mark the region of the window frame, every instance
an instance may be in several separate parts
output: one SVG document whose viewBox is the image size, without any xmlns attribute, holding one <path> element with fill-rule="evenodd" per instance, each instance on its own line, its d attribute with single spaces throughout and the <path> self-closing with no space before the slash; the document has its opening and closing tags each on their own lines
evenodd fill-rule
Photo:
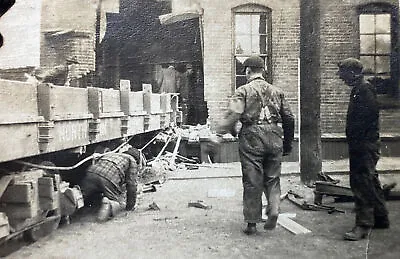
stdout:
<svg viewBox="0 0 400 259">
<path fill-rule="evenodd" d="M 237 39 L 236 30 L 236 15 L 266 15 L 266 34 L 265 32 L 267 42 L 266 47 L 266 54 L 261 53 L 256 55 L 260 56 L 264 60 L 266 76 L 266 80 L 271 84 L 273 80 L 272 75 L 273 75 L 272 68 L 273 68 L 272 63 L 272 10 L 265 6 L 254 4 L 247 4 L 232 9 L 232 62 L 233 90 L 239 87 L 241 85 L 237 85 L 237 76 L 238 78 L 236 63 L 236 57 L 248 57 L 255 54 L 250 53 L 236 54 L 236 37 Z M 249 32 L 250 36 L 256 35 Z M 260 33 L 257 35 L 265 35 Z"/>
<path fill-rule="evenodd" d="M 388 82 L 389 86 L 386 93 L 378 94 L 384 96 L 382 99 L 386 100 L 391 99 L 398 99 L 399 95 L 399 77 L 400 67 L 398 47 L 398 40 L 399 32 L 398 34 L 399 27 L 398 20 L 399 22 L 398 6 L 393 5 L 388 3 L 371 3 L 367 4 L 358 6 L 357 15 L 358 28 L 359 52 L 359 57 L 366 56 L 372 56 L 370 55 L 361 55 L 361 44 L 360 35 L 362 35 L 360 31 L 360 16 L 366 14 L 371 14 L 375 15 L 384 14 L 390 14 L 390 28 L 391 44 L 389 57 L 390 63 L 390 72 L 389 70 L 390 77 Z M 371 76 L 373 75 L 365 73 L 366 76 Z M 380 35 L 375 33 L 374 33 L 373 36 Z M 377 55 L 375 52 L 375 56 L 381 56 Z M 393 106 L 389 104 L 388 106 Z"/>
</svg>

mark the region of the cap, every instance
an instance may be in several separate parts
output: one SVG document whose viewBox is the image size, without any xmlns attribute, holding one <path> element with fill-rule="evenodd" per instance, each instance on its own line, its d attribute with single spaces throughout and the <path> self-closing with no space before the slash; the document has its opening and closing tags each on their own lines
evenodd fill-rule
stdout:
<svg viewBox="0 0 400 259">
<path fill-rule="evenodd" d="M 264 61 L 261 57 L 257 56 L 251 56 L 244 61 L 243 66 L 244 68 L 249 67 L 264 68 Z"/>
<path fill-rule="evenodd" d="M 138 149 L 131 147 L 129 149 L 122 153 L 124 153 L 130 155 L 137 161 L 138 164 L 140 160 L 140 151 Z"/>
<path fill-rule="evenodd" d="M 338 62 L 338 67 L 341 69 L 347 69 L 356 72 L 361 72 L 363 69 L 363 65 L 360 60 L 359 60 L 355 58 L 347 58 Z"/>
</svg>

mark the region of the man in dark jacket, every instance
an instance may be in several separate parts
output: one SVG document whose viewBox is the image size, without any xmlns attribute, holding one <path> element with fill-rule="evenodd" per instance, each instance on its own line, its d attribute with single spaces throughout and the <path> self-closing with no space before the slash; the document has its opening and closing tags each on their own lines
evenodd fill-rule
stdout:
<svg viewBox="0 0 400 259">
<path fill-rule="evenodd" d="M 82 181 L 81 188 L 85 203 L 94 195 L 99 194 L 103 196 L 102 205 L 99 211 L 98 219 L 101 221 L 107 220 L 108 218 L 113 216 L 113 211 L 118 211 L 115 207 L 119 207 L 120 203 L 119 202 L 120 198 L 123 193 L 123 186 L 126 185 L 126 210 L 134 210 L 136 202 L 137 176 L 139 168 L 138 164 L 140 160 L 139 150 L 130 147 L 128 150 L 122 153 L 108 153 L 102 156 L 92 165 L 88 167 L 86 175 Z"/>
<path fill-rule="evenodd" d="M 291 152 L 294 135 L 294 117 L 282 90 L 266 82 L 262 75 L 265 66 L 263 59 L 257 56 L 252 56 L 244 61 L 245 72 L 248 83 L 238 88 L 231 99 L 229 108 L 224 120 L 217 126 L 217 133 L 222 134 L 230 132 L 238 120 L 243 124 L 239 134 L 239 151 L 242 170 L 242 180 L 244 189 L 243 196 L 243 207 L 244 219 L 248 226 L 243 232 L 249 235 L 256 233 L 256 224 L 262 220 L 262 194 L 265 193 L 268 203 L 268 219 L 263 228 L 270 230 L 276 227 L 279 211 L 281 190 L 280 185 L 281 164 L 282 156 Z"/>
<path fill-rule="evenodd" d="M 389 228 L 388 212 L 386 208 L 383 191 L 378 176 L 376 169 L 376 165 L 380 155 L 379 124 L 379 110 L 375 90 L 371 84 L 365 80 L 362 73 L 363 67 L 362 63 L 357 59 L 353 58 L 349 58 L 338 62 L 339 69 L 338 74 L 345 84 L 351 87 L 351 92 L 347 115 L 346 128 L 346 136 L 349 149 L 350 171 L 350 185 L 354 195 L 356 212 L 355 227 L 344 235 L 345 240 L 359 240 L 366 237 L 372 228 Z"/>
</svg>

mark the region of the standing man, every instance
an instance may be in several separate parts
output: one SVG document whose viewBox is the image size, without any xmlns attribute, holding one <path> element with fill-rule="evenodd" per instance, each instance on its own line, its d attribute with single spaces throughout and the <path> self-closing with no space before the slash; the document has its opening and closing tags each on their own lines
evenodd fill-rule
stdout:
<svg viewBox="0 0 400 259">
<path fill-rule="evenodd" d="M 140 160 L 140 154 L 138 150 L 132 147 L 122 153 L 108 153 L 100 157 L 95 164 L 88 167 L 86 175 L 82 181 L 81 188 L 85 204 L 95 195 L 103 195 L 102 204 L 98 216 L 98 221 L 103 221 L 108 219 L 113 216 L 113 212 L 118 211 L 121 204 L 119 201 L 123 193 L 123 186 L 126 185 L 126 210 L 134 210 L 136 202 L 137 176 L 139 168 L 138 164 Z"/>
<path fill-rule="evenodd" d="M 356 212 L 355 227 L 344 235 L 345 240 L 359 240 L 365 238 L 373 227 L 378 228 L 389 228 L 388 212 L 386 208 L 383 191 L 378 176 L 376 169 L 376 165 L 380 155 L 379 124 L 379 110 L 375 90 L 371 84 L 365 80 L 362 73 L 363 67 L 362 63 L 358 59 L 352 58 L 348 58 L 338 62 L 338 74 L 345 84 L 352 88 L 350 98 L 347 115 L 346 128 L 346 136 L 349 149 L 350 171 L 350 185 L 354 195 Z"/>
<path fill-rule="evenodd" d="M 252 56 L 245 60 L 243 65 L 248 83 L 238 88 L 235 92 L 231 100 L 228 112 L 223 121 L 217 126 L 217 134 L 230 133 L 239 119 L 242 125 L 239 135 L 239 151 L 242 171 L 243 193 L 243 209 L 244 219 L 248 226 L 243 232 L 248 235 L 256 234 L 256 224 L 262 221 L 262 194 L 265 193 L 268 203 L 268 219 L 264 226 L 265 229 L 270 230 L 276 227 L 279 211 L 281 190 L 280 185 L 281 164 L 282 156 L 291 152 L 294 135 L 294 117 L 282 90 L 266 82 L 263 77 L 264 65 L 263 59 L 257 56 Z"/>
</svg>

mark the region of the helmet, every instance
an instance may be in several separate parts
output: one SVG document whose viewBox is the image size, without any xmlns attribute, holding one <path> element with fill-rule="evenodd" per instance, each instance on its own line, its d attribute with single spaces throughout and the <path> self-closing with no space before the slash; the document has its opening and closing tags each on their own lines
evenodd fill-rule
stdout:
<svg viewBox="0 0 400 259">
<path fill-rule="evenodd" d="M 248 67 L 265 68 L 264 61 L 261 57 L 257 56 L 251 56 L 244 61 L 243 66 L 244 68 Z"/>
<path fill-rule="evenodd" d="M 339 69 L 343 69 L 352 71 L 357 73 L 361 73 L 363 69 L 363 65 L 360 60 L 359 60 L 355 58 L 346 58 L 346 59 L 340 61 L 338 64 Z"/>
</svg>

